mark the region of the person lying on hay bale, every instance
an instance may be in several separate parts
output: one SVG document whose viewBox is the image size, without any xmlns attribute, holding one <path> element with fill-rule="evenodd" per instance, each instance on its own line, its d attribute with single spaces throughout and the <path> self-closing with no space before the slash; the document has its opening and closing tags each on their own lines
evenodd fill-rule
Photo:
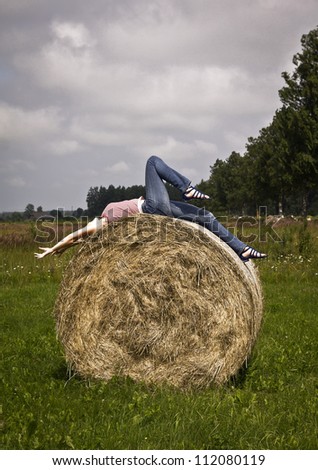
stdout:
<svg viewBox="0 0 318 470">
<path fill-rule="evenodd" d="M 194 222 L 204 227 L 216 235 L 235 251 L 244 263 L 251 259 L 264 259 L 267 255 L 258 251 L 242 242 L 225 228 L 214 216 L 211 212 L 188 203 L 192 199 L 200 200 L 209 199 L 208 195 L 204 194 L 191 184 L 190 180 L 170 167 L 160 158 L 152 155 L 146 162 L 146 199 L 142 198 L 122 201 L 108 204 L 100 216 L 91 221 L 83 228 L 67 236 L 51 248 L 40 248 L 44 253 L 35 253 L 36 258 L 42 258 L 48 255 L 59 254 L 78 243 L 84 238 L 102 229 L 109 223 L 139 213 L 162 215 Z M 170 200 L 164 181 L 168 182 L 181 191 L 184 202 Z"/>
</svg>

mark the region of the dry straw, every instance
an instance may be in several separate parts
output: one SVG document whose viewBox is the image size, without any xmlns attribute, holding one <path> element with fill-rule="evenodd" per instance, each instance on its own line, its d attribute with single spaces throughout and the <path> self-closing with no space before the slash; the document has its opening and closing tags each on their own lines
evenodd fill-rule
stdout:
<svg viewBox="0 0 318 470">
<path fill-rule="evenodd" d="M 159 216 L 139 215 L 110 225 L 101 233 L 85 241 L 66 269 L 55 307 L 55 314 L 58 336 L 64 348 L 67 362 L 81 376 L 107 380 L 114 376 L 130 376 L 133 380 L 160 384 L 167 383 L 182 389 L 200 388 L 223 384 L 239 370 L 250 354 L 260 328 L 262 316 L 262 298 L 260 284 L 253 262 L 243 263 L 235 253 L 217 237 L 189 222 Z"/>
</svg>

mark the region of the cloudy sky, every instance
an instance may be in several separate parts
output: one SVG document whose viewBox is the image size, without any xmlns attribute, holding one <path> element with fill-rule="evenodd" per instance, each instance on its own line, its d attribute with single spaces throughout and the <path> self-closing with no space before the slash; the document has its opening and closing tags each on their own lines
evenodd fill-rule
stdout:
<svg viewBox="0 0 318 470">
<path fill-rule="evenodd" d="M 317 26 L 317 0 L 45 0 L 0 0 L 0 211 L 23 210 L 29 202 L 45 209 L 86 207 L 86 196 L 90 186 L 96 186 L 144 184 L 144 165 L 148 155 L 157 154 L 197 183 L 209 177 L 210 167 L 218 158 L 226 159 L 232 151 L 244 152 L 248 136 L 257 136 L 259 130 L 270 122 L 276 109 L 280 107 L 278 91 L 284 84 L 280 72 L 292 70 L 292 57 L 300 48 L 300 37 Z"/>
</svg>

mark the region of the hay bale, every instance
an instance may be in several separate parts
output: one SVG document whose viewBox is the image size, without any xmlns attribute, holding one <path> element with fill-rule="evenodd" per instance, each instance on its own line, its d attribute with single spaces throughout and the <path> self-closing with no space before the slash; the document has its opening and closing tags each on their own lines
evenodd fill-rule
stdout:
<svg viewBox="0 0 318 470">
<path fill-rule="evenodd" d="M 259 280 L 252 262 L 243 263 L 231 249 L 217 237 L 193 223 L 159 216 L 139 215 L 110 225 L 101 233 L 85 241 L 66 269 L 55 307 L 55 314 L 58 336 L 65 350 L 66 359 L 70 366 L 82 376 L 98 378 L 107 380 L 114 376 L 129 376 L 135 380 L 150 383 L 167 383 L 183 389 L 204 388 L 213 384 L 221 385 L 236 374 L 250 354 L 260 328 L 262 313 L 262 298 Z"/>
</svg>

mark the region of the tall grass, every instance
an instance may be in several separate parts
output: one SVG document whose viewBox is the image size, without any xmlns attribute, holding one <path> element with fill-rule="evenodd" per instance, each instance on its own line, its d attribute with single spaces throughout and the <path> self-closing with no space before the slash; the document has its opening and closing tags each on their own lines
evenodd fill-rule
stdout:
<svg viewBox="0 0 318 470">
<path fill-rule="evenodd" d="M 253 356 L 245 369 L 225 387 L 201 392 L 184 393 L 167 387 L 147 387 L 127 379 L 116 378 L 107 383 L 83 380 L 68 374 L 61 348 L 56 338 L 54 321 L 51 314 L 63 270 L 73 253 L 69 252 L 59 258 L 36 260 L 32 257 L 36 247 L 30 242 L 21 246 L 0 246 L 0 311 L 1 363 L 1 428 L 3 449 L 260 449 L 316 449 L 318 422 L 318 321 L 318 228 L 314 225 L 295 224 L 277 229 L 281 242 L 259 242 L 258 246 L 270 253 L 269 259 L 259 264 L 265 299 L 264 323 Z"/>
</svg>

